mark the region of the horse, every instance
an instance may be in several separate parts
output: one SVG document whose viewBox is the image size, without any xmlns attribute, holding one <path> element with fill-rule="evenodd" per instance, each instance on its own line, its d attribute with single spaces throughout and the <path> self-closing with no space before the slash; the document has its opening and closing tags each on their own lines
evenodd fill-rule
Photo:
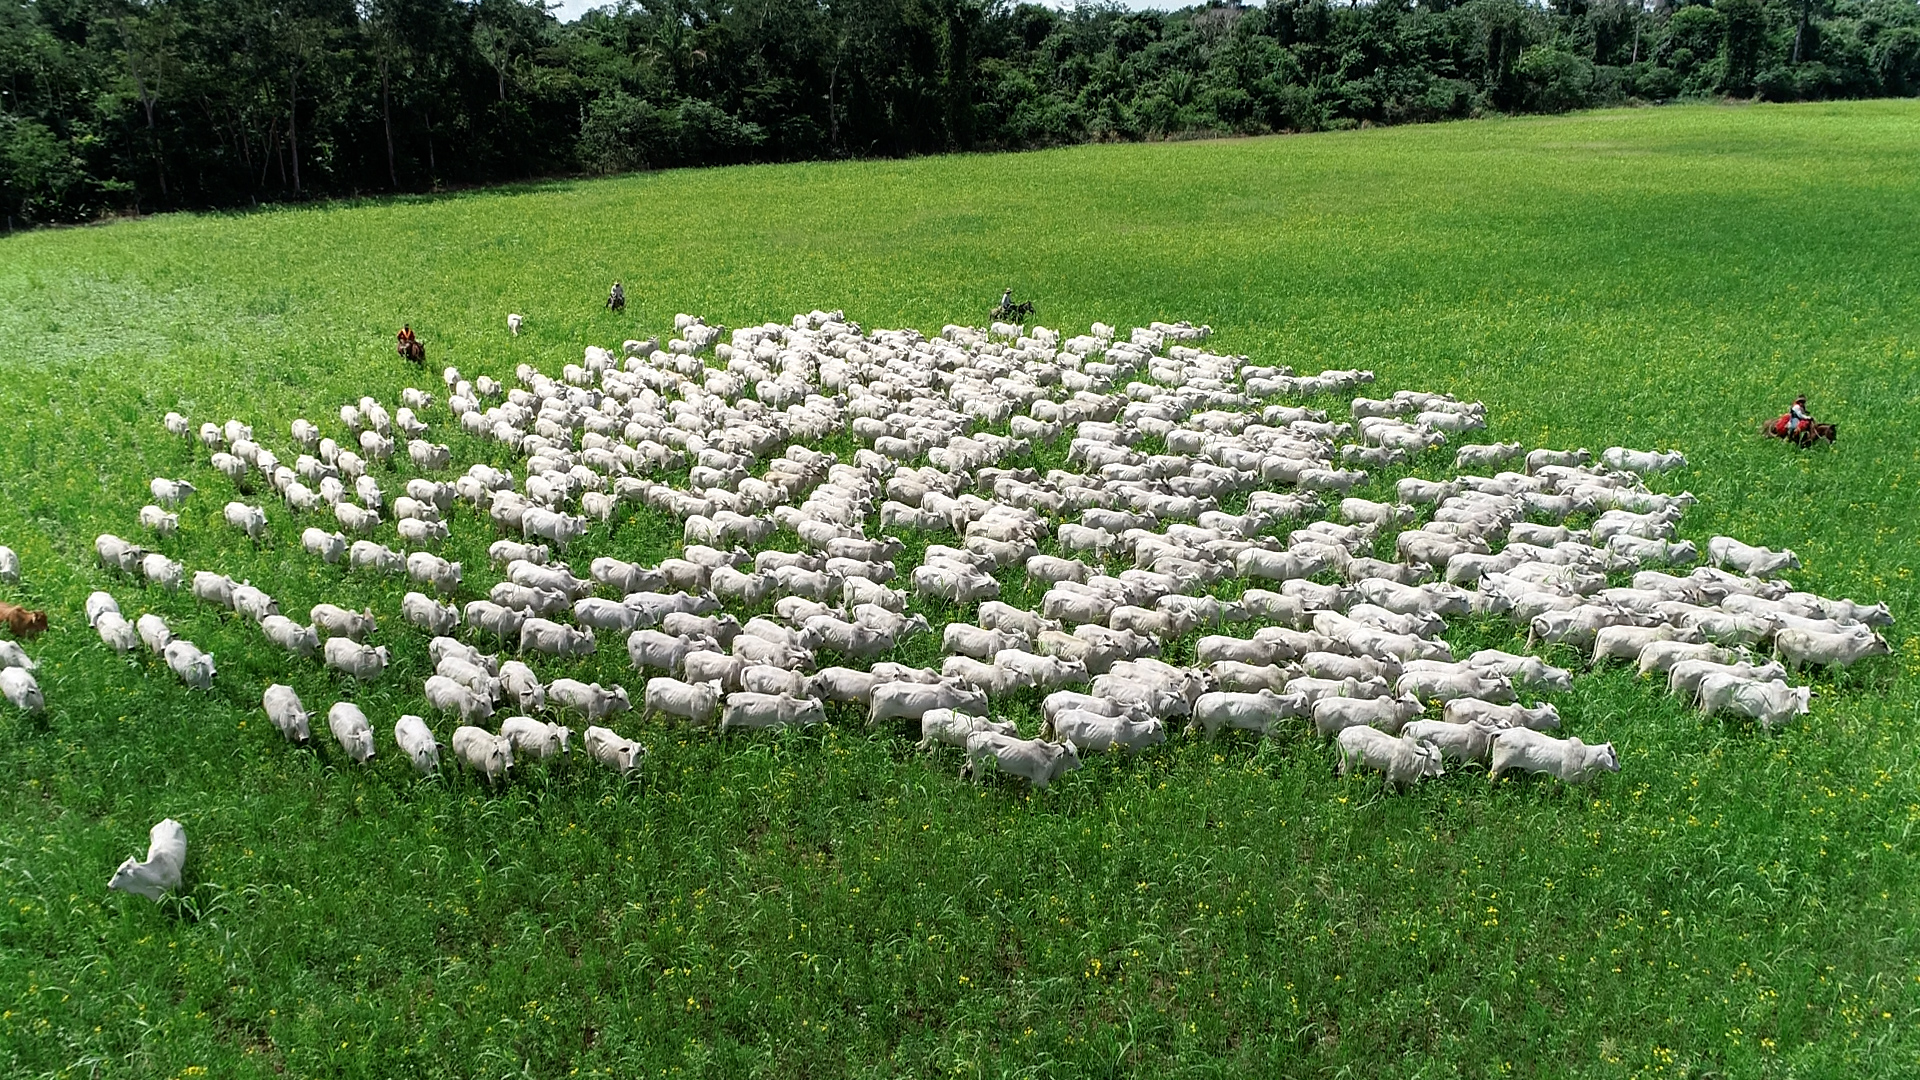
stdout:
<svg viewBox="0 0 1920 1080">
<path fill-rule="evenodd" d="M 1017 303 L 1004 302 L 995 308 L 991 315 L 994 320 L 1023 324 L 1035 312 L 1035 304 L 1030 301 L 1022 301 Z"/>
<path fill-rule="evenodd" d="M 1790 417 L 1784 415 L 1762 426 L 1762 433 L 1767 437 L 1785 440 L 1802 449 L 1810 448 L 1817 441 L 1823 439 L 1831 445 L 1837 442 L 1837 424 L 1811 422 L 1799 431 L 1790 433 Z"/>
<path fill-rule="evenodd" d="M 424 344 L 417 339 L 397 344 L 397 355 L 416 364 L 424 366 L 425 354 Z"/>
</svg>

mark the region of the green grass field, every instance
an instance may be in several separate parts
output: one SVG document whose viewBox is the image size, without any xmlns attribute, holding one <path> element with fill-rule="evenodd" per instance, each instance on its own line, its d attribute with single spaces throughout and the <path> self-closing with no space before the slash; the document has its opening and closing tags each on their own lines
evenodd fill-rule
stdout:
<svg viewBox="0 0 1920 1080">
<path fill-rule="evenodd" d="M 171 217 L 0 239 L 0 540 L 20 551 L 27 578 L 0 597 L 52 609 L 55 628 L 33 647 L 49 707 L 42 719 L 0 708 L 0 1072 L 16 1077 L 481 1076 L 1890 1076 L 1920 1074 L 1920 920 L 1912 844 L 1920 810 L 1920 637 L 1911 636 L 1920 477 L 1920 103 L 1688 107 L 1230 142 L 1091 147 L 1026 155 L 702 171 L 233 216 Z M 1813 714 L 1771 739 L 1744 723 L 1705 722 L 1619 668 L 1580 679 L 1558 702 L 1573 734 L 1617 745 L 1623 770 L 1579 791 L 1458 770 L 1398 798 L 1331 777 L 1329 751 L 1302 738 L 1176 739 L 1135 761 L 1099 760 L 1045 792 L 957 780 L 959 760 L 844 721 L 807 734 L 726 738 L 620 717 L 652 750 L 641 778 L 625 784 L 587 762 L 529 769 L 499 794 L 460 774 L 418 781 L 390 739 L 429 668 L 423 636 L 398 622 L 398 586 L 324 567 L 299 550 L 300 521 L 267 496 L 273 538 L 257 552 L 219 521 L 232 488 L 158 426 L 164 411 L 247 419 L 285 457 L 295 415 L 335 428 L 341 402 L 438 383 L 392 357 L 392 330 L 410 319 L 440 364 L 505 378 L 524 360 L 555 374 L 583 348 L 666 329 L 677 310 L 736 325 L 837 305 L 869 327 L 975 322 L 1009 283 L 1054 327 L 1186 318 L 1216 327 L 1215 347 L 1301 368 L 1372 367 L 1382 388 L 1444 389 L 1489 404 L 1493 435 L 1539 446 L 1679 447 L 1692 463 L 1669 484 L 1700 496 L 1682 531 L 1796 548 L 1803 588 L 1893 604 L 1892 655 L 1818 677 Z M 103 530 L 141 540 L 135 517 L 154 475 L 189 476 L 203 488 L 160 551 L 267 587 L 295 617 L 317 600 L 376 605 L 396 670 L 360 693 L 383 751 L 367 768 L 281 742 L 258 708 L 267 682 L 289 681 L 318 713 L 344 693 L 316 664 L 288 660 L 237 620 L 99 571 L 91 542 Z M 190 694 L 157 663 L 109 654 L 79 614 L 96 587 L 167 619 L 219 660 L 214 691 Z M 108 875 L 169 814 L 188 828 L 190 895 L 164 907 L 103 889 Z M 1838 448 L 1798 454 L 1755 434 L 1799 390 L 1842 429 Z M 658 559 L 678 531 L 649 515 L 593 531 L 583 550 Z M 542 670 L 640 686 L 618 646 Z M 455 519 L 471 599 L 492 582 L 481 521 Z M 437 405 L 432 420 L 463 462 L 477 453 Z M 614 277 L 630 287 L 625 319 L 598 309 Z M 1463 627 L 1455 643 L 1507 643 L 1506 627 Z"/>
</svg>

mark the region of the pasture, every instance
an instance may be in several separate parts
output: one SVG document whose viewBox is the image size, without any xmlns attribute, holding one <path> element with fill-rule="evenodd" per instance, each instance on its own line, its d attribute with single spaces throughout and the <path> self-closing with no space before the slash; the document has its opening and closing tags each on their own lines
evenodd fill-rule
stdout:
<svg viewBox="0 0 1920 1080">
<path fill-rule="evenodd" d="M 25 581 L 0 597 L 51 610 L 54 628 L 34 645 L 47 714 L 0 713 L 0 1065 L 11 1076 L 585 1076 L 1898 1075 L 1920 1060 L 1920 927 L 1911 836 L 1920 814 L 1920 638 L 1911 637 L 1920 470 L 1920 231 L 1920 106 L 1877 102 L 1784 107 L 1687 107 L 1230 142 L 1090 147 L 1029 155 L 701 171 L 230 216 L 172 217 L 0 239 L 0 540 L 21 553 Z M 300 550 L 301 521 L 267 494 L 271 535 L 257 549 L 219 520 L 232 489 L 160 417 L 243 418 L 279 447 L 296 415 L 331 424 L 340 403 L 438 384 L 441 364 L 508 381 L 520 362 L 556 375 L 586 347 L 669 331 L 676 311 L 735 326 L 836 306 L 868 328 L 977 323 L 1008 284 L 1064 332 L 1182 318 L 1213 325 L 1212 349 L 1300 369 L 1372 368 L 1378 391 L 1424 388 L 1487 403 L 1491 437 L 1535 446 L 1680 448 L 1690 465 L 1659 484 L 1698 495 L 1681 535 L 1727 534 L 1800 553 L 1796 586 L 1893 606 L 1892 655 L 1815 677 L 1814 710 L 1770 738 L 1745 721 L 1702 720 L 1627 668 L 1582 675 L 1556 702 L 1573 732 L 1617 747 L 1622 770 L 1581 789 L 1457 768 L 1402 795 L 1331 775 L 1331 752 L 1311 736 L 1174 738 L 1134 760 L 1098 758 L 1044 792 L 958 780 L 960 758 L 839 716 L 809 732 L 718 737 L 664 720 L 615 719 L 651 753 L 631 782 L 579 761 L 530 768 L 498 792 L 458 772 L 420 781 L 387 738 L 430 670 L 425 636 L 398 621 L 399 585 L 322 565 Z M 157 551 L 261 585 L 292 614 L 320 600 L 377 610 L 395 670 L 362 690 L 286 656 L 237 619 L 99 570 L 95 534 L 145 539 L 134 520 L 152 476 L 186 476 L 203 488 Z M 96 588 L 167 619 L 221 661 L 211 693 L 189 692 L 151 659 L 113 656 L 79 617 Z M 283 742 L 260 713 L 260 690 L 287 681 L 315 709 L 348 695 L 371 715 L 383 752 L 367 767 Z M 103 890 L 108 874 L 167 815 L 188 828 L 188 895 L 162 906 Z M 643 510 L 593 528 L 579 550 L 650 562 L 677 552 L 678 521 Z M 1841 430 L 1838 447 L 1797 453 L 1756 433 L 1798 391 Z M 489 527 L 465 509 L 444 551 L 468 570 L 462 600 L 485 595 Z M 638 687 L 620 648 L 541 671 Z M 1471 621 L 1448 631 L 1456 650 L 1522 645 L 1506 623 Z M 493 452 L 455 429 L 442 406 L 427 418 L 463 465 Z M 391 334 L 404 319 L 429 343 L 427 373 L 394 358 Z M 903 642 L 898 659 L 932 661 L 937 635 Z M 599 309 L 613 278 L 628 286 L 624 317 Z M 1415 462 L 1411 475 L 1447 475 L 1445 449 Z M 937 626 L 966 612 L 917 605 Z M 1033 704 L 1007 710 L 1031 734 Z"/>
</svg>

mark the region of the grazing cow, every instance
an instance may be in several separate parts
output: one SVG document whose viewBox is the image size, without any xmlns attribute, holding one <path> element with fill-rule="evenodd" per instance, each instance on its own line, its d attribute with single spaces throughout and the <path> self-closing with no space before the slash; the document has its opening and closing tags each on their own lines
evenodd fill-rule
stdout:
<svg viewBox="0 0 1920 1080">
<path fill-rule="evenodd" d="M 527 618 L 521 626 L 519 636 L 519 648 L 521 652 L 531 651 L 561 656 L 593 654 L 598 648 L 592 632 L 561 624 L 541 617 Z"/>
<path fill-rule="evenodd" d="M 301 626 L 286 616 L 273 613 L 260 621 L 261 631 L 267 639 L 288 652 L 301 657 L 314 657 L 320 653 L 321 647 L 318 631 L 312 626 Z"/>
<path fill-rule="evenodd" d="M 1322 697 L 1312 704 L 1311 714 L 1317 733 L 1323 737 L 1330 737 L 1349 727 L 1364 725 L 1377 728 L 1391 735 L 1398 735 L 1407 723 L 1425 710 L 1422 702 L 1413 696 L 1364 698 L 1363 697 Z"/>
<path fill-rule="evenodd" d="M 363 711 L 356 705 L 346 702 L 338 702 L 331 707 L 328 714 L 328 723 L 330 731 L 351 762 L 361 765 L 374 756 L 375 748 L 371 726 Z"/>
<path fill-rule="evenodd" d="M 139 636 L 133 626 L 118 611 L 102 612 L 95 622 L 94 627 L 102 642 L 115 651 L 124 654 L 129 654 L 137 650 L 141 644 Z"/>
<path fill-rule="evenodd" d="M 929 710 L 943 708 L 983 716 L 988 712 L 988 696 L 981 691 L 952 682 L 927 683 L 895 681 L 876 684 L 869 695 L 869 728 L 887 719 L 904 719 L 918 721 Z"/>
<path fill-rule="evenodd" d="M 165 646 L 162 653 L 164 660 L 181 682 L 192 689 L 209 690 L 216 673 L 214 659 L 211 654 L 205 653 L 192 643 L 183 639 L 176 639 Z"/>
<path fill-rule="evenodd" d="M 39 666 L 16 641 L 0 640 L 0 669 L 17 668 L 28 671 L 38 670 Z"/>
<path fill-rule="evenodd" d="M 166 511 L 159 506 L 150 504 L 141 508 L 139 515 L 139 521 L 142 526 L 162 537 L 172 536 L 177 530 L 179 521 L 178 514 Z"/>
<path fill-rule="evenodd" d="M 463 766 L 476 772 L 490 784 L 496 783 L 506 777 L 513 764 L 513 745 L 507 737 L 494 735 L 476 726 L 459 726 L 454 732 L 452 743 L 456 757 Z"/>
<path fill-rule="evenodd" d="M 1493 737 L 1504 729 L 1496 725 L 1480 720 L 1458 723 L 1441 720 L 1414 720 L 1401 728 L 1399 734 L 1436 747 L 1444 760 L 1449 758 L 1461 761 L 1486 763 L 1490 757 Z"/>
<path fill-rule="evenodd" d="M 1576 738 L 1562 740 L 1522 727 L 1504 729 L 1493 737 L 1489 777 L 1495 781 L 1505 772 L 1515 770 L 1553 775 L 1569 784 L 1585 784 L 1602 772 L 1619 772 L 1617 756 L 1611 744 L 1589 745 Z"/>
<path fill-rule="evenodd" d="M 572 735 L 570 728 L 553 723 L 539 721 L 526 716 L 513 716 L 505 719 L 501 724 L 500 736 L 508 740 L 518 758 L 526 760 L 541 760 L 567 753 Z"/>
<path fill-rule="evenodd" d="M 140 570 L 149 582 L 159 585 L 168 592 L 177 592 L 184 576 L 184 567 L 178 562 L 157 553 L 151 553 L 144 556 L 140 564 Z"/>
<path fill-rule="evenodd" d="M 439 767 L 439 747 L 430 729 L 422 717 L 404 713 L 395 724 L 394 737 L 396 745 L 410 759 L 417 771 L 423 774 L 430 774 Z"/>
<path fill-rule="evenodd" d="M 617 685 L 610 689 L 604 688 L 598 683 L 587 684 L 573 679 L 562 678 L 556 680 L 547 687 L 549 699 L 557 710 L 569 710 L 580 714 L 591 723 L 616 713 L 629 711 L 630 705 L 625 688 Z"/>
<path fill-rule="evenodd" d="M 224 508 L 224 519 L 228 525 L 243 532 L 251 539 L 257 541 L 264 535 L 267 524 L 266 515 L 261 508 L 235 501 L 227 503 Z"/>
<path fill-rule="evenodd" d="M 608 728 L 590 725 L 585 732 L 584 745 L 587 752 L 595 761 L 623 776 L 638 769 L 647 752 L 644 746 L 632 740 L 623 738 Z"/>
<path fill-rule="evenodd" d="M 306 743 L 310 738 L 310 714 L 303 706 L 292 687 L 272 683 L 263 694 L 262 704 L 270 722 L 289 742 Z"/>
<path fill-rule="evenodd" d="M 727 695 L 719 727 L 722 732 L 736 728 L 760 729 L 793 726 L 804 726 L 822 723 L 826 720 L 823 702 L 813 698 L 799 698 L 781 694 L 768 694 L 743 691 Z"/>
<path fill-rule="evenodd" d="M 1861 624 L 1845 632 L 1831 633 L 1808 629 L 1782 629 L 1775 635 L 1774 646 L 1776 656 L 1785 663 L 1789 671 L 1797 671 L 1803 665 L 1848 667 L 1862 658 L 1890 654 L 1890 649 L 1885 640 Z"/>
<path fill-rule="evenodd" d="M 382 676 L 389 661 L 389 651 L 386 646 L 370 647 L 344 636 L 327 638 L 323 651 L 323 662 L 326 667 L 336 669 L 358 681 L 365 682 L 377 680 Z"/>
<path fill-rule="evenodd" d="M 130 856 L 120 864 L 108 882 L 108 888 L 133 894 L 158 902 L 167 894 L 181 889 L 187 848 L 184 828 L 177 820 L 166 818 L 151 827 L 149 835 L 150 842 L 146 859 L 140 862 Z"/>
<path fill-rule="evenodd" d="M 1111 717 L 1080 710 L 1064 710 L 1044 722 L 1041 734 L 1043 740 L 1072 743 L 1079 751 L 1106 752 L 1118 747 L 1136 755 L 1143 749 L 1164 743 L 1167 737 L 1164 723 L 1157 719 L 1138 720 L 1124 717 Z"/>
<path fill-rule="evenodd" d="M 967 759 L 961 774 L 963 781 L 980 775 L 980 765 L 991 758 L 1000 770 L 1026 779 L 1034 789 L 1045 789 L 1054 780 L 1081 767 L 1078 751 L 1071 741 L 1056 743 L 1039 740 L 1027 740 L 991 731 L 981 731 L 969 736 L 966 746 Z"/>
<path fill-rule="evenodd" d="M 309 611 L 310 621 L 318 631 L 330 637 L 345 637 L 358 641 L 378 629 L 370 607 L 363 612 L 352 612 L 329 603 L 322 603 L 313 606 Z"/>
<path fill-rule="evenodd" d="M 19 605 L 0 603 L 0 622 L 6 625 L 15 638 L 22 640 L 31 640 L 37 637 L 48 628 L 48 616 L 46 611 L 30 610 Z"/>
<path fill-rule="evenodd" d="M 1444 776 L 1443 756 L 1438 747 L 1403 734 L 1397 737 L 1370 726 L 1345 727 L 1335 736 L 1338 752 L 1337 774 L 1344 777 L 1350 774 L 1356 766 L 1383 773 L 1383 784 L 1400 791 L 1423 778 Z"/>
<path fill-rule="evenodd" d="M 1756 680 L 1728 674 L 1707 674 L 1700 682 L 1698 691 L 1699 711 L 1702 716 L 1731 712 L 1753 718 L 1768 732 L 1795 716 L 1807 714 L 1812 693 L 1811 687 L 1789 687 L 1781 682 Z"/>
<path fill-rule="evenodd" d="M 122 615 L 116 599 L 109 593 L 102 591 L 93 591 L 88 597 L 84 606 L 85 619 L 90 627 L 96 627 L 100 618 L 105 614 Z"/>
<path fill-rule="evenodd" d="M 25 712 L 36 714 L 44 712 L 44 701 L 41 690 L 30 670 L 21 666 L 8 666 L 0 670 L 0 694 L 15 707 Z"/>
</svg>

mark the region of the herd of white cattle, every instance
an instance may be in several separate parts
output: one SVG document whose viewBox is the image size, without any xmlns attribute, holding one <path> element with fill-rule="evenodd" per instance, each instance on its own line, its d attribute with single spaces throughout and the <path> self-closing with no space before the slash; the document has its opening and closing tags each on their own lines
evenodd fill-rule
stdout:
<svg viewBox="0 0 1920 1080">
<path fill-rule="evenodd" d="M 1457 445 L 1451 478 L 1398 480 L 1393 503 L 1351 497 L 1373 468 L 1409 463 L 1486 423 L 1484 406 L 1422 391 L 1350 399 L 1351 421 L 1271 399 L 1354 393 L 1372 373 L 1334 370 L 1310 376 L 1205 351 L 1207 328 L 1156 323 L 1119 339 L 1110 326 L 1068 339 L 1042 327 L 864 332 L 837 312 L 730 331 L 681 315 L 668 347 L 630 340 L 622 358 L 595 346 L 556 380 L 522 363 L 511 387 L 445 370 L 445 423 L 524 459 L 523 478 L 481 463 L 453 476 L 453 449 L 428 440 L 436 394 L 409 387 L 393 411 L 370 397 L 339 409 L 340 442 L 301 418 L 283 458 L 238 420 L 198 425 L 169 412 L 165 430 L 198 442 L 242 498 L 224 506 L 225 523 L 255 542 L 267 537 L 269 516 L 331 517 L 339 528 L 304 527 L 302 545 L 313 557 L 417 584 L 400 599 L 401 618 L 432 637 L 426 711 L 451 717 L 454 758 L 493 781 L 518 762 L 566 752 L 571 729 L 527 714 L 583 717 L 589 756 L 622 773 L 639 767 L 646 749 L 608 726 L 634 706 L 625 687 L 541 677 L 527 661 L 595 653 L 601 634 L 620 634 L 645 684 L 640 709 L 726 730 L 821 723 L 831 702 L 863 707 L 870 723 L 917 722 L 923 744 L 963 747 L 966 776 L 988 761 L 1040 788 L 1079 767 L 1082 752 L 1153 747 L 1181 717 L 1188 732 L 1311 730 L 1335 742 L 1340 772 L 1364 766 L 1398 789 L 1461 759 L 1580 783 L 1620 766 L 1612 745 L 1557 738 L 1558 710 L 1519 695 L 1569 690 L 1573 673 L 1532 656 L 1485 649 L 1459 660 L 1440 636 L 1450 615 L 1500 614 L 1544 642 L 1636 664 L 1708 713 L 1746 715 L 1768 730 L 1808 709 L 1809 689 L 1786 684 L 1790 670 L 1884 654 L 1888 609 L 1794 591 L 1775 578 L 1796 556 L 1713 537 L 1706 567 L 1675 528 L 1692 496 L 1653 493 L 1643 478 L 1685 465 L 1678 452 L 1531 450 L 1514 443 Z M 389 660 L 373 615 L 319 602 L 301 626 L 258 588 L 103 534 L 96 547 L 103 565 L 242 615 L 284 651 L 361 681 L 382 678 Z M 684 521 L 682 554 L 645 566 L 602 554 L 581 578 L 555 556 L 634 503 Z M 109 593 L 94 593 L 85 613 L 103 641 L 124 654 L 149 649 L 189 688 L 211 686 L 215 660 L 148 612 L 130 623 Z M 506 579 L 460 606 L 464 568 L 435 553 L 465 505 L 504 535 L 488 551 Z M 905 635 L 929 628 L 908 606 L 973 614 L 944 626 L 938 671 L 881 660 Z M 374 724 L 354 703 L 329 707 L 328 729 L 354 763 L 375 754 Z M 179 527 L 173 506 L 197 493 L 189 479 L 154 478 L 139 525 L 161 536 Z M 392 740 L 422 772 L 438 768 L 441 743 L 423 716 L 397 719 Z M 307 740 L 311 714 L 288 685 L 264 690 L 265 714 L 290 740 Z M 7 641 L 0 686 L 17 706 L 38 707 L 28 658 Z M 1042 694 L 1043 728 L 1027 739 L 994 706 L 1015 694 Z M 1014 572 L 1041 587 L 1036 611 L 1001 602 L 1002 576 Z M 860 444 L 848 462 L 807 446 L 846 431 Z M 1199 631 L 1192 665 L 1164 662 L 1162 647 Z M 887 531 L 926 534 L 919 564 L 897 567 L 905 545 Z M 1024 466 L 1036 453 L 1053 460 L 1065 441 L 1065 469 Z M 520 660 L 481 652 L 475 641 L 516 647 Z M 285 509 L 245 501 L 256 490 L 277 493 Z M 1387 531 L 1396 560 L 1374 557 Z"/>
</svg>

